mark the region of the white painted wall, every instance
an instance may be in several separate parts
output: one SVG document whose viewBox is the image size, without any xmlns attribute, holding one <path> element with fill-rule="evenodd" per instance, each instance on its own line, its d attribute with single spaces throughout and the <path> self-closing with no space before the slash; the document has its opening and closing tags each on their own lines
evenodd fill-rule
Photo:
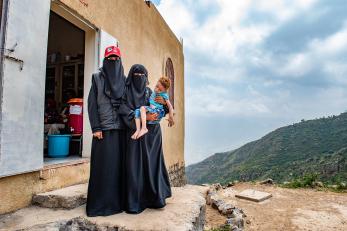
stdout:
<svg viewBox="0 0 347 231">
<path fill-rule="evenodd" d="M 44 98 L 46 63 L 46 57 L 48 38 L 49 15 L 51 9 L 80 28 L 85 31 L 85 57 L 84 90 L 84 108 L 83 157 L 90 157 L 92 135 L 87 110 L 87 100 L 91 82 L 92 73 L 96 72 L 104 49 L 110 44 L 116 44 L 117 40 L 105 32 L 98 32 L 95 27 L 84 22 L 62 5 L 57 2 L 51 4 L 51 0 L 11 0 L 9 6 L 9 12 L 6 37 L 5 40 L 5 48 L 11 49 L 16 43 L 15 51 L 7 55 L 24 61 L 23 70 L 20 70 L 20 64 L 10 59 L 4 59 L 3 92 L 3 101 L 1 111 L 1 118 L 2 128 L 0 132 L 0 177 L 38 170 L 43 167 L 43 143 L 44 109 Z"/>
<path fill-rule="evenodd" d="M 98 33 L 94 30 L 87 30 L 85 36 L 85 61 L 84 84 L 84 99 L 83 108 L 84 106 L 83 115 L 83 148 L 82 157 L 90 157 L 91 153 L 92 133 L 91 127 L 89 121 L 88 112 L 87 108 L 88 108 L 87 100 L 91 85 L 92 78 L 92 74 L 96 72 L 98 67 L 99 48 L 98 45 Z"/>
<path fill-rule="evenodd" d="M 100 31 L 100 42 L 99 59 L 99 67 L 101 67 L 103 63 L 104 56 L 104 52 L 106 48 L 107 47 L 112 45 L 117 46 L 118 46 L 118 40 L 111 35 L 106 32 L 107 31 L 101 30 Z"/>
<path fill-rule="evenodd" d="M 24 61 L 23 70 L 20 70 L 20 66 L 18 62 L 5 58 L 3 66 L 3 98 L 1 115 L 2 119 L 2 124 L 0 134 L 0 176 L 9 175 L 30 171 L 41 168 L 43 164 L 43 140 L 44 98 L 47 44 L 48 34 L 48 28 L 50 9 L 50 0 L 11 0 L 9 4 L 7 25 L 7 29 L 5 37 L 5 48 L 9 49 L 15 46 L 15 51 L 11 53 L 6 52 L 8 55 Z"/>
</svg>

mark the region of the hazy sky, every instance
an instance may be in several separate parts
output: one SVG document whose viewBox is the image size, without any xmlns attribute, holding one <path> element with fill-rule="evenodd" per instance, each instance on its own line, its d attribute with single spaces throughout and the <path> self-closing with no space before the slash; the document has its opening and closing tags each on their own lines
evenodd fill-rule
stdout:
<svg viewBox="0 0 347 231">
<path fill-rule="evenodd" d="M 157 7 L 177 36 L 184 38 L 186 98 L 186 147 L 185 156 L 187 164 L 195 163 L 214 153 L 234 149 L 248 142 L 259 138 L 276 128 L 304 120 L 341 113 L 347 110 L 347 0 L 191 0 L 156 0 Z"/>
</svg>

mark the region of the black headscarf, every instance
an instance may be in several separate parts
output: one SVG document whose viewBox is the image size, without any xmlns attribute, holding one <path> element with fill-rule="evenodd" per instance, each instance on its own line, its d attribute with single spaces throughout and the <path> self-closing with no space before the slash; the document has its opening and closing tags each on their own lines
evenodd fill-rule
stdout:
<svg viewBox="0 0 347 231">
<path fill-rule="evenodd" d="M 103 60 L 103 64 L 102 68 L 105 74 L 106 80 L 106 87 L 110 90 L 108 95 L 114 100 L 116 101 L 120 99 L 124 94 L 125 88 L 125 78 L 123 66 L 120 58 L 116 60 L 110 60 L 106 58 Z M 106 90 L 106 93 L 108 93 L 108 90 Z"/>
<path fill-rule="evenodd" d="M 140 107 L 145 105 L 146 99 L 146 88 L 148 76 L 148 72 L 144 66 L 139 64 L 136 64 L 131 67 L 128 76 L 126 80 L 126 92 L 127 104 L 129 108 L 133 110 Z M 136 73 L 145 74 L 142 77 L 133 75 Z"/>
</svg>

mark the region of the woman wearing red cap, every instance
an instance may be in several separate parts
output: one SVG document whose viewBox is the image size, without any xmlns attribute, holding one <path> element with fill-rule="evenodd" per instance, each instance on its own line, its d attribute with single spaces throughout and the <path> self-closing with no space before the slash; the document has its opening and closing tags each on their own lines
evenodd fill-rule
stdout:
<svg viewBox="0 0 347 231">
<path fill-rule="evenodd" d="M 90 168 L 90 177 L 89 181 L 86 212 L 88 216 L 105 216 L 115 214 L 123 211 L 122 201 L 123 197 L 122 176 L 122 163 L 126 145 L 124 125 L 117 111 L 121 103 L 125 88 L 125 79 L 124 72 L 121 60 L 121 56 L 119 48 L 115 46 L 106 47 L 102 68 L 92 76 L 92 84 L 88 98 L 88 113 L 93 135 Z"/>
</svg>

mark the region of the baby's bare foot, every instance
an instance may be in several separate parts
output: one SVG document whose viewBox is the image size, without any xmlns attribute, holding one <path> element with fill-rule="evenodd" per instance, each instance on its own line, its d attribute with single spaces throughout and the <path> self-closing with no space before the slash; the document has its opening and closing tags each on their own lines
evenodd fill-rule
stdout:
<svg viewBox="0 0 347 231">
<path fill-rule="evenodd" d="M 147 133 L 148 131 L 148 129 L 146 128 L 142 128 L 137 136 L 137 139 L 141 137 Z"/>
<path fill-rule="evenodd" d="M 136 132 L 130 137 L 135 140 L 136 139 L 137 139 L 138 134 L 139 136 L 140 130 L 136 130 Z"/>
</svg>

